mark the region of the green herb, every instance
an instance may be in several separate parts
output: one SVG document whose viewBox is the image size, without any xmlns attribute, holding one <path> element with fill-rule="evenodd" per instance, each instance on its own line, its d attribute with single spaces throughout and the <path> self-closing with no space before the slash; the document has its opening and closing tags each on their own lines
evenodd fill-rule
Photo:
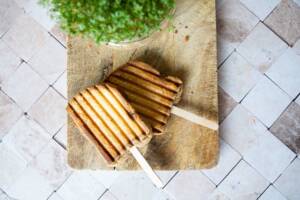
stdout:
<svg viewBox="0 0 300 200">
<path fill-rule="evenodd" d="M 175 5 L 174 0 L 40 0 L 40 3 L 50 8 L 51 16 L 58 20 L 62 29 L 72 35 L 80 35 L 93 39 L 97 42 L 112 42 L 131 41 L 138 38 L 142 38 L 147 36 L 154 31 L 159 30 L 161 23 L 164 19 L 170 19 L 171 12 Z"/>
</svg>

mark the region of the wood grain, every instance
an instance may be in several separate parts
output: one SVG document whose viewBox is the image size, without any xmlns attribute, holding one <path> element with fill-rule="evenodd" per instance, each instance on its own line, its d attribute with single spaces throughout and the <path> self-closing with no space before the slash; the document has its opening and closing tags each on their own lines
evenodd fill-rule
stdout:
<svg viewBox="0 0 300 200">
<path fill-rule="evenodd" d="M 143 41 L 123 46 L 102 45 L 98 46 L 92 42 L 78 37 L 72 37 L 68 39 L 68 98 L 72 97 L 80 90 L 100 82 L 113 70 L 133 59 L 141 60 L 153 66 L 164 75 L 179 77 L 183 82 L 183 91 L 181 100 L 178 106 L 196 114 L 202 115 L 213 121 L 218 121 L 216 49 L 216 33 L 215 0 L 178 0 L 173 23 L 175 27 L 172 31 L 164 30 Z M 166 128 L 166 134 L 154 136 L 147 147 L 140 149 L 150 164 L 154 169 L 169 170 L 209 168 L 217 164 L 219 148 L 219 136 L 217 131 L 213 131 L 197 125 L 175 116 L 171 115 Z M 110 169 L 98 155 L 96 150 L 85 138 L 81 136 L 71 120 L 68 120 L 68 162 L 71 167 L 79 169 Z M 117 169 L 135 170 L 139 169 L 138 165 L 131 155 L 127 154 L 122 157 Z"/>
</svg>

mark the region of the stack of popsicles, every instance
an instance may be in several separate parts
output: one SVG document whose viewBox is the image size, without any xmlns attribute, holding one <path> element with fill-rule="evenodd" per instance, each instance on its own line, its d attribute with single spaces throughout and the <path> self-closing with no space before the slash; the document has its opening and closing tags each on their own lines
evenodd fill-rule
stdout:
<svg viewBox="0 0 300 200">
<path fill-rule="evenodd" d="M 175 77 L 169 76 L 165 78 L 161 77 L 159 72 L 149 65 L 145 63 L 137 61 L 131 61 L 114 72 L 105 80 L 103 84 L 90 87 L 80 92 L 71 99 L 67 107 L 67 111 L 81 132 L 96 148 L 109 165 L 116 165 L 121 156 L 127 151 L 131 152 L 137 161 L 157 187 L 164 186 L 158 177 L 143 157 L 137 148 L 145 145 L 150 141 L 153 134 L 160 134 L 164 132 L 164 128 L 171 113 L 173 113 L 188 120 L 215 130 L 218 128 L 218 124 L 205 118 L 186 111 L 172 105 L 179 100 L 182 88 L 182 81 Z"/>
</svg>

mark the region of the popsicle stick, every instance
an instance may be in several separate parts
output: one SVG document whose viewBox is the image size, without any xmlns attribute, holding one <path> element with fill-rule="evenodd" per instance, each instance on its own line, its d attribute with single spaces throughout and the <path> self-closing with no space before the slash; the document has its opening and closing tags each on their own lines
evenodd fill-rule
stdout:
<svg viewBox="0 0 300 200">
<path fill-rule="evenodd" d="M 179 108 L 175 106 L 173 106 L 171 110 L 171 113 L 183 118 L 192 122 L 200 125 L 211 129 L 213 130 L 217 130 L 219 126 L 217 122 L 213 121 L 201 116 L 195 114 L 187 111 L 183 109 Z"/>
<path fill-rule="evenodd" d="M 137 148 L 138 147 L 133 146 L 129 151 L 130 151 L 137 161 L 142 168 L 155 185 L 156 187 L 161 188 L 163 187 L 163 183 L 162 182 L 155 172 L 153 170 L 151 167 L 140 152 Z"/>
</svg>

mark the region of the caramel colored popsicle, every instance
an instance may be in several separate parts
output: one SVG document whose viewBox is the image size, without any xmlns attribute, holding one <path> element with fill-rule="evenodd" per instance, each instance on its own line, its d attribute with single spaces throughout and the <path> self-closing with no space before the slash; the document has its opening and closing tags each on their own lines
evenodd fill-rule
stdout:
<svg viewBox="0 0 300 200">
<path fill-rule="evenodd" d="M 171 113 L 197 124 L 214 130 L 218 130 L 218 122 L 216 122 L 174 106 L 175 103 L 179 101 L 182 91 L 182 80 L 172 76 L 162 77 L 156 69 L 149 65 L 140 61 L 131 61 L 126 64 L 115 71 L 106 79 L 106 82 L 114 84 L 130 103 L 135 110 L 143 117 L 144 121 L 148 122 L 151 126 L 154 134 L 160 134 L 164 132 L 165 126 Z"/>
<path fill-rule="evenodd" d="M 114 165 L 123 154 L 133 146 L 142 146 L 149 142 L 152 135 L 149 128 L 146 125 L 131 106 L 117 90 L 109 84 L 104 84 L 87 88 L 76 95 L 68 103 L 67 110 L 73 120 L 84 136 L 95 145 L 103 157 L 109 164 Z"/>
<path fill-rule="evenodd" d="M 127 151 L 131 152 L 131 153 L 139 164 L 147 174 L 152 181 L 157 187 L 162 188 L 163 186 L 162 182 L 142 155 L 137 148 L 137 146 L 143 146 L 149 142 L 152 136 L 150 130 L 141 119 L 134 109 L 121 94 L 118 90 L 109 84 L 107 82 L 106 84 L 90 87 L 80 92 L 71 99 L 67 107 L 67 111 L 81 132 L 97 149 L 108 164 L 115 165 L 120 157 Z"/>
<path fill-rule="evenodd" d="M 182 81 L 175 77 L 170 76 L 163 78 L 157 70 L 151 66 L 145 63 L 138 61 L 131 61 L 112 73 L 106 80 L 106 82 L 110 83 L 117 87 L 118 89 L 130 103 L 132 106 L 143 119 L 151 125 L 154 134 L 159 134 L 163 133 L 166 124 L 172 108 L 173 104 L 180 99 L 181 92 L 182 88 Z"/>
</svg>

